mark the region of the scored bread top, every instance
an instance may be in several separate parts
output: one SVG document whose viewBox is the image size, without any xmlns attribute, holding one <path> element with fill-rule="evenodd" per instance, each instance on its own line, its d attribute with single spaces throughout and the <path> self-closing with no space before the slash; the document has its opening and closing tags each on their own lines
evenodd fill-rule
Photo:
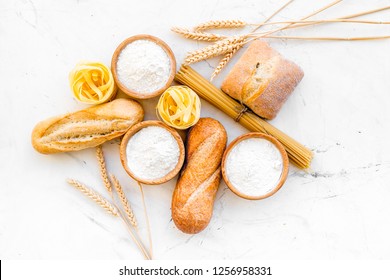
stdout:
<svg viewBox="0 0 390 280">
<path fill-rule="evenodd" d="M 208 224 L 211 218 L 215 197 L 220 181 L 221 175 L 220 164 L 227 140 L 227 135 L 225 130 L 221 123 L 216 120 L 209 118 L 201 118 L 195 126 L 191 128 L 187 138 L 186 149 L 186 164 L 182 171 L 173 194 L 172 205 L 172 217 L 175 224 L 180 230 L 186 233 L 197 233 L 204 229 Z"/>
<path fill-rule="evenodd" d="M 232 69 L 223 82 L 221 88 L 223 91 L 233 98 L 243 102 L 247 106 L 255 113 L 264 118 L 270 119 L 274 118 L 296 86 L 302 79 L 304 74 L 300 67 L 294 63 L 284 58 L 275 50 L 269 46 L 266 42 L 259 40 L 255 40 L 249 47 Z"/>
<path fill-rule="evenodd" d="M 144 113 L 140 104 L 135 101 L 128 99 L 118 99 L 108 103 L 92 107 L 76 112 L 54 117 L 43 121 L 37 124 L 33 130 L 32 135 L 32 145 L 38 152 L 46 154 L 61 152 L 75 151 L 91 147 L 97 146 L 107 141 L 123 135 L 131 126 L 139 122 L 143 119 Z"/>
</svg>

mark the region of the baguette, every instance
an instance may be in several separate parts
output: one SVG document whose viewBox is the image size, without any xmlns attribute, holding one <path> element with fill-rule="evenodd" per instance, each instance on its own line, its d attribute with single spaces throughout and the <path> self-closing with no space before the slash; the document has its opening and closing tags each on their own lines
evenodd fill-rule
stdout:
<svg viewBox="0 0 390 280">
<path fill-rule="evenodd" d="M 222 84 L 221 89 L 226 93 L 233 98 L 243 102 L 247 106 L 255 113 L 260 116 L 267 119 L 273 119 L 277 114 L 287 99 L 304 76 L 304 74 L 300 67 L 294 63 L 284 58 L 275 50 L 269 46 L 266 42 L 259 40 L 255 40 L 234 66 L 225 79 Z"/>
<path fill-rule="evenodd" d="M 140 104 L 135 101 L 128 99 L 118 99 L 108 103 L 92 107 L 76 112 L 54 117 L 43 121 L 37 124 L 32 132 L 32 146 L 40 153 L 46 154 L 75 151 L 97 146 L 102 144 L 107 141 L 123 135 L 129 128 L 143 119 L 144 113 Z"/>
<path fill-rule="evenodd" d="M 220 183 L 221 173 L 220 165 L 223 153 L 225 149 L 227 140 L 227 135 L 223 126 L 216 120 L 209 118 L 201 118 L 195 126 L 190 131 L 187 137 L 186 146 L 186 163 L 177 184 L 173 194 L 172 205 L 172 218 L 177 227 L 185 233 L 193 234 L 202 231 L 209 223 L 212 215 L 215 196 Z"/>
</svg>

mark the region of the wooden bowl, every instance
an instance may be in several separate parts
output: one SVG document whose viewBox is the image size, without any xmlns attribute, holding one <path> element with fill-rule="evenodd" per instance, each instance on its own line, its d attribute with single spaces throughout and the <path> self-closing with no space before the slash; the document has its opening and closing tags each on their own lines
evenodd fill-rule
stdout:
<svg viewBox="0 0 390 280">
<path fill-rule="evenodd" d="M 148 99 L 157 96 L 166 90 L 170 86 L 173 81 L 176 71 L 176 60 L 174 54 L 170 48 L 165 42 L 158 38 L 150 35 L 144 34 L 139 34 L 141 35 L 136 35 L 128 38 L 121 43 L 116 49 L 113 55 L 111 62 L 111 70 L 116 84 L 119 88 L 123 92 L 133 98 L 140 99 Z M 129 89 L 119 81 L 117 73 L 117 62 L 119 55 L 124 48 L 129 44 L 138 40 L 148 40 L 153 42 L 160 46 L 164 50 L 168 56 L 170 61 L 170 74 L 168 79 L 165 85 L 161 88 L 153 92 L 145 93 L 140 93 Z"/>
<path fill-rule="evenodd" d="M 130 128 L 123 138 L 120 145 L 120 159 L 123 166 L 127 173 L 135 180 L 142 183 L 150 185 L 155 185 L 164 183 L 170 180 L 175 176 L 176 176 L 182 167 L 184 162 L 185 154 L 185 150 L 184 145 L 182 139 L 176 130 L 169 127 L 163 123 L 159 121 L 144 121 L 137 124 Z M 163 128 L 170 132 L 171 134 L 177 142 L 180 150 L 179 160 L 175 168 L 170 172 L 164 176 L 164 177 L 152 180 L 148 180 L 138 177 L 128 168 L 126 152 L 126 149 L 129 139 L 135 134 L 143 128 L 147 127 L 149 126 L 158 126 Z"/>
<path fill-rule="evenodd" d="M 221 168 L 222 170 L 222 175 L 225 182 L 232 192 L 241 197 L 250 200 L 258 200 L 266 198 L 271 196 L 277 192 L 283 185 L 287 178 L 288 172 L 289 163 L 288 156 L 284 148 L 280 142 L 272 136 L 261 133 L 253 132 L 254 133 L 249 133 L 242 135 L 238 137 L 228 146 L 223 155 Z M 225 167 L 227 158 L 231 150 L 240 142 L 244 140 L 250 138 L 261 138 L 269 141 L 274 144 L 279 151 L 282 157 L 282 161 L 283 167 L 281 175 L 278 183 L 273 189 L 273 190 L 263 195 L 255 196 L 248 195 L 236 189 L 233 184 L 229 180 L 226 171 Z"/>
</svg>

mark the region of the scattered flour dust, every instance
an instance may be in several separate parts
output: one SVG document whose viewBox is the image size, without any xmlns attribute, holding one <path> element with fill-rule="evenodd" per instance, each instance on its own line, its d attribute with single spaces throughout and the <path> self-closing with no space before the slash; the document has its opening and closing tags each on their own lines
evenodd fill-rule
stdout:
<svg viewBox="0 0 390 280">
<path fill-rule="evenodd" d="M 271 142 L 265 139 L 259 138 L 249 138 L 241 141 L 229 152 L 225 166 L 228 179 L 235 188 L 242 193 L 251 196 L 259 196 L 264 195 L 272 191 L 278 183 L 283 169 L 283 161 L 282 156 L 276 146 Z"/>
<path fill-rule="evenodd" d="M 149 126 L 140 130 L 129 139 L 126 149 L 127 163 L 128 167 L 134 174 L 137 178 L 148 180 L 153 180 L 162 178 L 174 169 L 179 161 L 180 153 L 180 149 L 177 142 L 170 132 L 163 128 L 158 126 Z"/>
<path fill-rule="evenodd" d="M 151 93 L 163 87 L 167 82 L 169 78 L 171 69 L 170 60 L 164 49 L 154 42 L 147 40 L 137 40 L 125 46 L 119 54 L 116 67 L 118 79 L 126 88 L 136 92 L 146 94 Z"/>
</svg>

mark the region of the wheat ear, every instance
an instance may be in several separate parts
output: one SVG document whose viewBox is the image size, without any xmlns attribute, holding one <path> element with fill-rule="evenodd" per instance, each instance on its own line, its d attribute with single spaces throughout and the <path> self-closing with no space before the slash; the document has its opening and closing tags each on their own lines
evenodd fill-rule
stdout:
<svg viewBox="0 0 390 280">
<path fill-rule="evenodd" d="M 211 42 L 220 40 L 224 38 L 226 38 L 226 36 L 216 34 L 199 32 L 193 31 L 188 30 L 190 29 L 178 27 L 174 27 L 170 29 L 172 31 L 183 36 L 184 37 L 188 39 L 196 40 L 201 41 L 206 41 Z"/>
<path fill-rule="evenodd" d="M 133 211 L 127 198 L 119 181 L 112 173 L 110 176 L 110 177 L 117 192 L 124 210 L 126 214 L 128 219 L 132 226 L 136 228 L 137 226 L 137 222 Z"/>
<path fill-rule="evenodd" d="M 85 195 L 94 201 L 109 213 L 115 216 L 119 216 L 119 214 L 118 209 L 103 197 L 102 195 L 90 188 L 89 188 L 80 182 L 76 180 L 72 179 L 68 179 L 67 182 L 74 187 L 79 190 Z"/>
<path fill-rule="evenodd" d="M 247 35 L 241 36 L 235 36 L 220 40 L 211 45 L 201 49 L 189 52 L 185 60 L 184 64 L 187 65 L 203 60 L 231 52 L 236 48 L 240 48 L 242 46 L 247 42 L 245 42 Z"/>
<path fill-rule="evenodd" d="M 212 81 L 222 70 L 227 64 L 233 56 L 242 46 L 241 44 L 240 46 L 239 46 L 235 48 L 230 52 L 226 54 L 225 54 L 224 58 L 220 61 L 218 65 L 215 69 L 211 76 L 210 81 Z"/>
<path fill-rule="evenodd" d="M 232 28 L 241 28 L 246 26 L 248 24 L 244 21 L 240 20 L 211 20 L 204 23 L 198 25 L 194 27 L 194 31 L 198 32 L 210 29 Z"/>
<path fill-rule="evenodd" d="M 98 146 L 96 149 L 96 155 L 98 162 L 102 180 L 108 192 L 110 193 L 112 192 L 112 188 L 111 183 L 108 178 L 106 166 L 102 146 Z"/>
</svg>

